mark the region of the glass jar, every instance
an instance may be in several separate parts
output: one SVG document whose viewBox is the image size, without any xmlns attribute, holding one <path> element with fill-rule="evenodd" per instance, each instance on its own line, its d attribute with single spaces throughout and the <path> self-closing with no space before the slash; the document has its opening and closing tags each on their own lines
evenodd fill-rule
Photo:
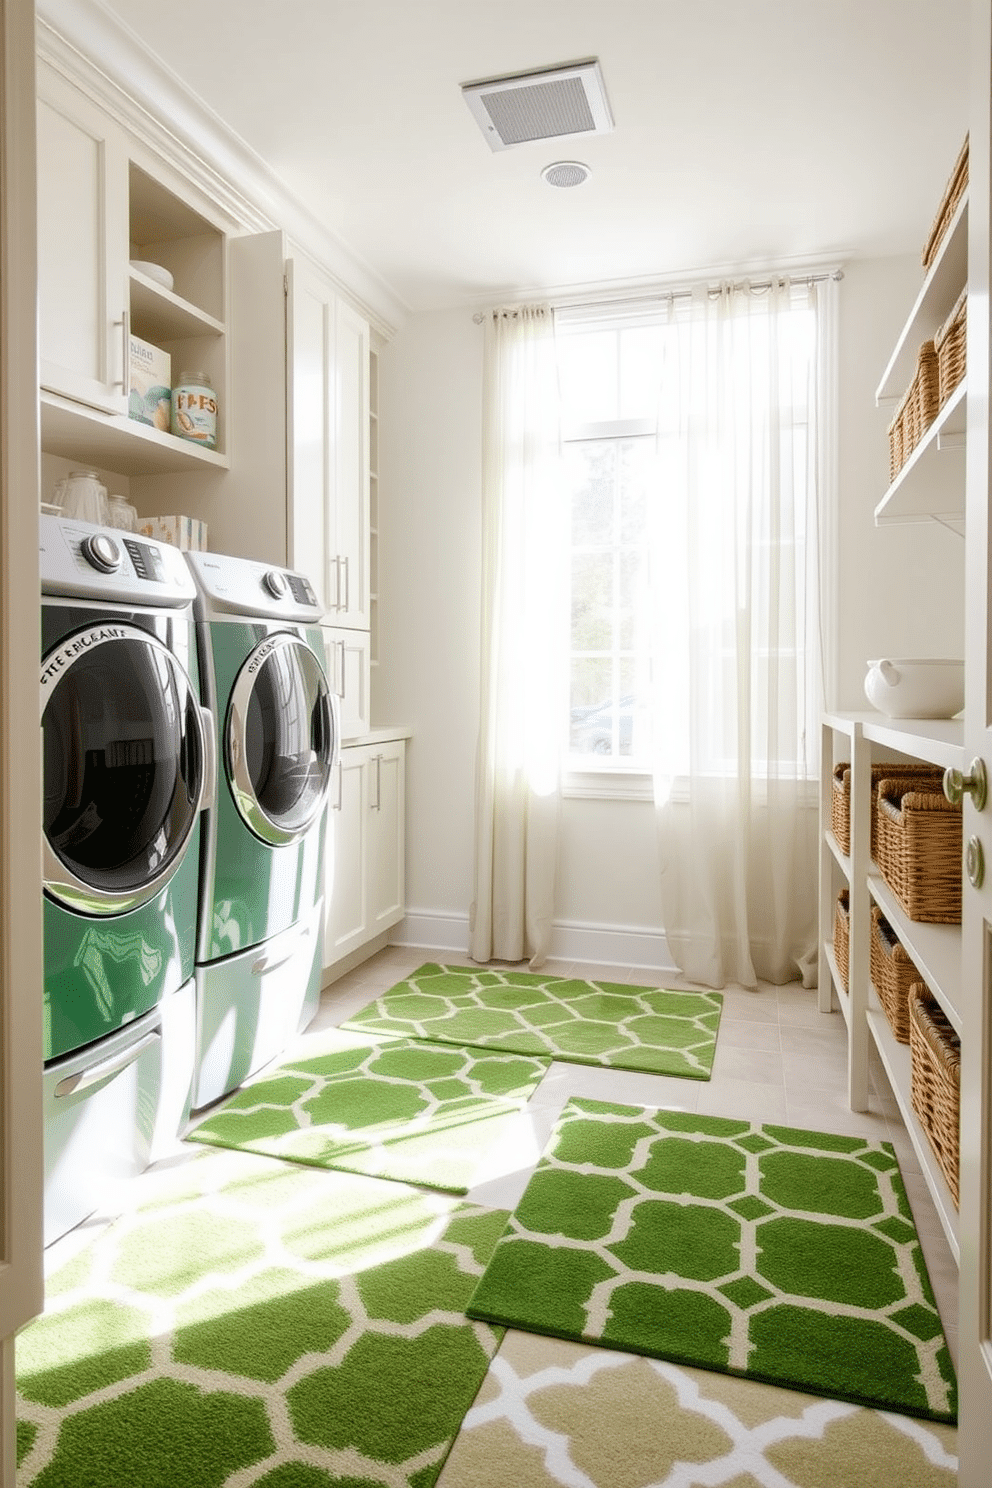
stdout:
<svg viewBox="0 0 992 1488">
<path fill-rule="evenodd" d="M 107 525 L 109 517 L 109 506 L 106 488 L 95 471 L 72 471 L 67 478 L 63 503 L 63 508 L 67 517 L 98 525 Z"/>
<path fill-rule="evenodd" d="M 171 395 L 171 431 L 173 435 L 212 449 L 216 447 L 217 400 L 208 375 L 202 371 L 183 371 Z"/>
<path fill-rule="evenodd" d="M 125 531 L 136 532 L 138 524 L 138 515 L 136 509 L 122 494 L 111 494 L 109 498 L 109 512 L 108 525 Z"/>
</svg>

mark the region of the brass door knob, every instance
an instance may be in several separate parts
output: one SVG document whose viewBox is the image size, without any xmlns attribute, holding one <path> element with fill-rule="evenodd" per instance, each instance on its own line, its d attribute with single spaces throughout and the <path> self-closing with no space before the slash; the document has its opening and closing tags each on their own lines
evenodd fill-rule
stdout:
<svg viewBox="0 0 992 1488">
<path fill-rule="evenodd" d="M 971 761 L 970 772 L 967 776 L 957 769 L 946 769 L 943 778 L 943 791 L 946 799 L 954 805 L 961 804 L 966 794 L 970 794 L 976 811 L 983 810 L 988 797 L 988 788 L 987 777 L 984 761 L 980 758 L 976 758 Z"/>
</svg>

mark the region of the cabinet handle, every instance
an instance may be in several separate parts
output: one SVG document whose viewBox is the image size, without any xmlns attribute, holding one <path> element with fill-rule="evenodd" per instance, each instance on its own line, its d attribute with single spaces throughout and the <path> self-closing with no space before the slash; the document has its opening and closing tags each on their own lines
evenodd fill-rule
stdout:
<svg viewBox="0 0 992 1488">
<path fill-rule="evenodd" d="M 982 758 L 976 758 L 971 761 L 970 772 L 967 776 L 957 769 L 946 769 L 943 778 L 943 789 L 945 797 L 954 805 L 961 804 L 966 793 L 971 795 L 975 809 L 979 811 L 983 810 L 987 800 L 987 774 Z"/>
<path fill-rule="evenodd" d="M 129 311 L 125 309 L 122 314 L 122 321 L 113 323 L 122 327 L 122 374 L 115 384 L 122 387 L 124 399 L 128 399 L 130 394 L 130 356 Z"/>
<path fill-rule="evenodd" d="M 372 810 L 379 811 L 381 808 L 381 764 L 383 756 L 380 754 L 373 756 L 376 769 L 376 789 L 375 800 L 372 806 Z"/>
<path fill-rule="evenodd" d="M 343 562 L 345 579 L 345 600 L 343 608 L 346 612 L 350 610 L 350 560 L 349 555 L 344 555 L 341 561 Z"/>
<path fill-rule="evenodd" d="M 343 761 L 339 759 L 338 764 L 338 782 L 337 801 L 333 804 L 332 809 L 341 812 L 343 805 Z"/>
<path fill-rule="evenodd" d="M 336 642 L 340 649 L 340 685 L 338 689 L 339 696 L 343 700 L 346 695 L 346 670 L 345 666 L 346 650 L 346 646 L 343 639 Z"/>
</svg>

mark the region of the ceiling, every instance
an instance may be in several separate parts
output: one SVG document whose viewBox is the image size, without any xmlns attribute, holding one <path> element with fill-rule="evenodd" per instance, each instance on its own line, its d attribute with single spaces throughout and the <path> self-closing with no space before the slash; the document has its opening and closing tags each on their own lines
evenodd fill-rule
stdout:
<svg viewBox="0 0 992 1488">
<path fill-rule="evenodd" d="M 92 0 L 118 19 L 280 176 L 292 192 L 413 312 L 548 289 L 571 290 L 735 269 L 919 252 L 967 128 L 967 0 L 282 0 L 221 0 L 171 11 L 132 0 Z M 529 143 L 492 154 L 459 91 L 461 83 L 590 57 L 599 58 L 615 122 L 611 134 Z M 578 159 L 592 168 L 584 185 L 563 191 L 544 184 L 539 170 L 559 159 Z"/>
</svg>

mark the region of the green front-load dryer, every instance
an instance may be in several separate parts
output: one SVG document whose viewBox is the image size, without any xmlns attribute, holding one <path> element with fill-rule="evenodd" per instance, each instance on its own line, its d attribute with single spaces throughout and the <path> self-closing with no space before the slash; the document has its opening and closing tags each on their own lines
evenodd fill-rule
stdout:
<svg viewBox="0 0 992 1488">
<path fill-rule="evenodd" d="M 324 674 L 320 602 L 305 575 L 250 560 L 211 553 L 188 553 L 187 560 L 197 588 L 195 611 L 204 696 L 215 721 L 217 785 L 214 803 L 205 816 L 201 852 L 200 911 L 196 964 L 196 1065 L 193 1108 L 212 1103 L 278 1055 L 315 1014 L 319 1000 L 323 942 L 323 886 L 327 801 L 338 750 L 338 701 Z"/>
<path fill-rule="evenodd" d="M 115 1183 L 141 1170 L 175 1141 L 190 1109 L 195 1037 L 194 959 L 198 901 L 200 815 L 214 781 L 212 721 L 202 712 L 192 606 L 195 588 L 179 551 L 123 532 L 44 514 L 40 519 L 41 617 L 40 714 L 43 739 L 43 763 L 45 1211 L 45 1243 L 57 1238 L 100 1205 Z"/>
</svg>

